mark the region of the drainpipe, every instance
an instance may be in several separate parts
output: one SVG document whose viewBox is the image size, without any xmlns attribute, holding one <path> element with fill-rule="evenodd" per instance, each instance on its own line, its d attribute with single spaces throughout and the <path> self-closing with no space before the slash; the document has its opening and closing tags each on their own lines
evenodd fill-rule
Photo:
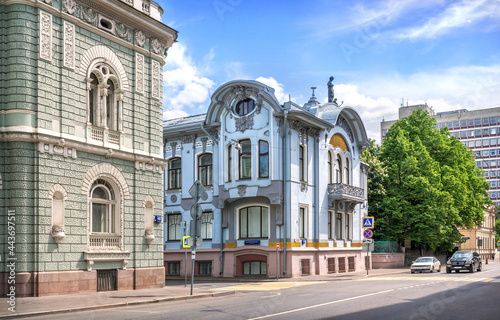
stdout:
<svg viewBox="0 0 500 320">
<path fill-rule="evenodd" d="M 221 275 L 222 277 L 224 268 L 223 267 L 224 259 L 223 252 L 224 246 L 222 221 L 223 217 L 223 208 L 219 208 L 220 212 L 220 217 L 221 215 L 220 222 L 220 235 L 221 239 L 220 244 L 221 242 L 220 257 L 220 277 Z"/>
<path fill-rule="evenodd" d="M 283 135 L 284 143 L 284 153 L 283 157 L 284 161 L 283 163 L 284 173 L 283 179 L 284 187 L 283 216 L 284 238 L 284 243 L 283 247 L 284 251 L 283 258 L 283 275 L 286 275 L 287 269 L 287 240 L 288 232 L 287 217 L 290 212 L 290 204 L 289 202 L 291 193 L 290 190 L 290 163 L 289 158 L 290 142 L 288 136 L 288 127 L 287 118 L 288 112 L 291 108 L 291 102 L 285 102 L 284 107 L 284 131 Z"/>
</svg>

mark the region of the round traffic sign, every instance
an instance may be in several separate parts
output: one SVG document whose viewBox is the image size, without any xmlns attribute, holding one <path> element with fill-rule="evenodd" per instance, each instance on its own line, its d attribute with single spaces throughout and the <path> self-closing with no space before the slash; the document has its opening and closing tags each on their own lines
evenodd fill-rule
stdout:
<svg viewBox="0 0 500 320">
<path fill-rule="evenodd" d="M 373 231 L 370 229 L 365 229 L 363 233 L 364 238 L 367 238 L 368 239 L 372 237 L 373 235 Z"/>
<path fill-rule="evenodd" d="M 277 244 L 276 242 L 276 248 L 279 249 L 280 247 L 279 241 Z"/>
</svg>

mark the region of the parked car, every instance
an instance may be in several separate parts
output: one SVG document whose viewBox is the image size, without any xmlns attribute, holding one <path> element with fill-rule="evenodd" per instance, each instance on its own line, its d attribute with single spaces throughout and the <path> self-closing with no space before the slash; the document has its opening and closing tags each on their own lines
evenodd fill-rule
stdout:
<svg viewBox="0 0 500 320">
<path fill-rule="evenodd" d="M 411 273 L 427 271 L 432 272 L 436 270 L 436 271 L 440 272 L 441 270 L 441 264 L 439 260 L 437 258 L 433 257 L 420 257 L 414 261 L 413 262 L 410 268 L 411 272 Z"/>
<path fill-rule="evenodd" d="M 479 255 L 476 251 L 456 251 L 453 255 L 447 262 L 446 267 L 446 272 L 451 274 L 451 271 L 459 272 L 461 270 L 468 270 L 471 274 L 475 271 L 482 271 L 482 264 L 481 259 Z"/>
</svg>

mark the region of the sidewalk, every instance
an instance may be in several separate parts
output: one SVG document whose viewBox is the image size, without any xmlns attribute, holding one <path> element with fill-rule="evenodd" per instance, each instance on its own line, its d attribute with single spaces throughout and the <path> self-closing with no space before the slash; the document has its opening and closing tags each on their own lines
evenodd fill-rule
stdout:
<svg viewBox="0 0 500 320">
<path fill-rule="evenodd" d="M 101 309 L 131 305 L 183 300 L 231 295 L 236 293 L 236 291 L 213 291 L 196 286 L 203 282 L 240 282 L 279 281 L 283 282 L 306 281 L 341 281 L 362 279 L 367 277 L 366 271 L 358 271 L 360 272 L 341 273 L 317 276 L 316 275 L 297 278 L 263 279 L 249 279 L 231 278 L 227 279 L 213 278 L 195 278 L 195 282 L 192 297 L 190 294 L 190 284 L 186 287 L 182 284 L 177 284 L 179 281 L 166 281 L 166 286 L 161 288 L 137 290 L 117 291 L 97 292 L 94 294 L 81 294 L 57 296 L 35 297 L 20 298 L 16 299 L 16 312 L 13 313 L 7 309 L 9 305 L 6 298 L 0 298 L 0 304 L 2 307 L 0 311 L 0 319 L 9 318 L 17 318 L 48 314 Z M 410 273 L 408 268 L 400 269 L 377 269 L 369 271 L 369 277 L 402 273 Z"/>
</svg>

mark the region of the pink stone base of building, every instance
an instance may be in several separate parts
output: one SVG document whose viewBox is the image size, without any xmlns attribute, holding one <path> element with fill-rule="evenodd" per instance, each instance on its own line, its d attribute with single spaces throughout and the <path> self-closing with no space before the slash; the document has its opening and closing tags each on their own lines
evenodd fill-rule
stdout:
<svg viewBox="0 0 500 320">
<path fill-rule="evenodd" d="M 97 293 L 97 270 L 87 271 L 77 270 L 79 271 L 62 271 L 40 272 L 17 272 L 15 275 L 15 297 L 44 296 L 91 293 Z M 135 269 L 131 268 L 124 270 L 117 270 L 117 290 L 131 290 L 136 289 L 159 288 L 164 287 L 165 272 L 163 267 L 154 267 L 152 268 L 139 268 Z M 0 273 L 0 296 L 5 297 L 10 292 L 9 273 Z M 135 278 L 135 288 L 134 285 L 134 276 Z"/>
<path fill-rule="evenodd" d="M 194 274 L 199 276 L 199 262 L 211 262 L 212 269 L 210 277 L 231 277 L 248 276 L 243 274 L 243 263 L 249 261 L 266 262 L 266 274 L 261 276 L 266 278 L 286 277 L 300 277 L 306 275 L 323 275 L 338 272 L 350 272 L 366 270 L 365 263 L 366 253 L 357 248 L 288 248 L 287 253 L 287 262 L 286 273 L 283 275 L 284 253 L 282 249 L 276 255 L 276 249 L 259 246 L 247 246 L 235 248 L 227 248 L 223 250 L 223 268 L 221 272 L 220 250 L 212 249 L 196 249 L 195 270 Z M 190 250 L 188 251 L 186 264 L 184 251 L 174 250 L 165 250 L 164 255 L 166 277 L 184 276 L 186 272 L 190 277 L 192 263 Z M 179 274 L 169 274 L 169 263 L 180 264 Z"/>
</svg>

